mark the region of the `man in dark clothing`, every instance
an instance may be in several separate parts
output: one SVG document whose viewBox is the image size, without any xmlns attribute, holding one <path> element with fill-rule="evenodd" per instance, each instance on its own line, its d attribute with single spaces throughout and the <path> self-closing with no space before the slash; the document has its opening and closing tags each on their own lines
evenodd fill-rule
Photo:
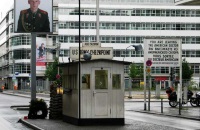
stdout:
<svg viewBox="0 0 200 130">
<path fill-rule="evenodd" d="M 39 4 L 40 4 L 40 0 L 28 0 L 29 5 L 30 3 L 30 7 L 31 8 L 20 11 L 20 14 L 18 22 L 17 32 L 50 32 L 50 24 L 47 12 L 38 8 Z"/>
<path fill-rule="evenodd" d="M 38 50 L 39 50 L 39 58 L 43 58 L 44 52 L 45 54 L 45 50 L 44 43 L 42 43 Z"/>
</svg>

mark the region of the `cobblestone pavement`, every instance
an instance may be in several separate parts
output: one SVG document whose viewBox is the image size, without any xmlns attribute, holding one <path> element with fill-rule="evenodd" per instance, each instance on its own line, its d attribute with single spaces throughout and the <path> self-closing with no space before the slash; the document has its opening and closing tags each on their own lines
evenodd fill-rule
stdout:
<svg viewBox="0 0 200 130">
<path fill-rule="evenodd" d="M 144 122 L 127 119 L 125 121 L 125 125 L 123 126 L 89 126 L 77 126 L 73 125 L 63 122 L 60 120 L 47 120 L 49 119 L 43 120 L 39 119 L 35 120 L 31 120 L 27 119 L 29 120 L 21 120 L 28 123 L 36 126 L 40 126 L 37 128 L 40 130 L 178 130 L 180 129 L 173 128 L 171 127 L 158 125 L 150 123 L 146 123 Z M 34 129 L 36 129 L 35 126 Z"/>
</svg>

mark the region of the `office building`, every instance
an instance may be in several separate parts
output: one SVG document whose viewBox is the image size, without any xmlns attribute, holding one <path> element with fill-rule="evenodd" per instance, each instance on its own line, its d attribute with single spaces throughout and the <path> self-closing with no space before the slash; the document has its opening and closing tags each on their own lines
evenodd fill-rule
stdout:
<svg viewBox="0 0 200 130">
<path fill-rule="evenodd" d="M 113 47 L 114 51 L 113 55 L 115 60 L 121 60 L 130 61 L 136 63 L 144 63 L 143 52 L 137 52 L 131 47 L 126 50 L 128 46 L 133 44 L 137 45 L 141 43 L 144 47 L 143 38 L 180 38 L 182 41 L 182 57 L 185 58 L 194 72 L 193 78 L 196 83 L 199 84 L 200 65 L 200 18 L 200 10 L 199 6 L 176 6 L 173 0 L 99 0 L 99 37 L 102 47 Z M 31 38 L 29 33 L 25 35 L 13 33 L 13 9 L 11 9 L 0 23 L 0 29 L 1 33 L 0 38 L 0 49 L 2 50 L 0 54 L 0 76 L 5 79 L 8 84 L 11 84 L 14 71 L 20 73 L 15 77 L 20 81 L 29 80 L 30 68 L 30 55 L 29 57 Z M 59 43 L 60 46 L 59 58 L 60 62 L 68 62 L 69 52 L 69 47 L 74 46 L 78 46 L 79 38 L 78 34 L 79 30 L 78 13 L 79 13 L 78 6 L 78 1 L 72 0 L 54 0 L 53 17 L 54 21 L 53 28 L 54 33 L 46 37 L 52 38 L 52 45 L 46 45 L 50 48 L 56 48 Z M 96 42 L 96 0 L 81 0 L 81 42 Z M 160 84 L 164 84 L 165 87 L 169 86 L 169 78 L 170 68 L 166 66 L 161 67 L 152 67 L 152 75 L 154 78 L 161 77 Z M 46 62 L 52 62 L 55 54 L 46 53 L 49 57 Z M 39 74 L 37 74 L 37 79 L 43 79 L 43 71 Z M 128 66 L 126 66 L 125 73 L 128 73 Z M 175 69 L 178 73 L 178 68 Z"/>
</svg>

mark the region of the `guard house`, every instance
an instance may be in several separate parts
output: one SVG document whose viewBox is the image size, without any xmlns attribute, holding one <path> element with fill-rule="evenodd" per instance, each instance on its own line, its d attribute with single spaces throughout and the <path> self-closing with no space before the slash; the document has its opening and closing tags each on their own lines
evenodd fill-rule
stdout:
<svg viewBox="0 0 200 130">
<path fill-rule="evenodd" d="M 110 59 L 94 59 L 87 61 L 78 61 L 61 64 L 60 66 L 63 72 L 63 81 L 62 85 L 64 89 L 63 100 L 63 121 L 77 125 L 93 125 L 95 124 L 124 125 L 125 121 L 124 116 L 124 64 L 130 64 L 130 62 L 118 61 Z M 79 74 L 79 64 L 81 72 Z M 80 75 L 80 80 L 78 79 Z"/>
</svg>

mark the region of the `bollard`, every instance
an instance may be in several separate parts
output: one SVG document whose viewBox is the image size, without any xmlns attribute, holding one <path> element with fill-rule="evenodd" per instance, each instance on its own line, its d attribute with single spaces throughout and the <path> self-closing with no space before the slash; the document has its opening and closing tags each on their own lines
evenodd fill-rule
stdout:
<svg viewBox="0 0 200 130">
<path fill-rule="evenodd" d="M 2 91 L 3 91 L 5 87 L 3 85 L 2 87 Z"/>
<path fill-rule="evenodd" d="M 179 97 L 179 115 L 181 115 L 181 99 Z"/>
<path fill-rule="evenodd" d="M 161 97 L 161 113 L 163 113 L 163 99 Z"/>
</svg>

